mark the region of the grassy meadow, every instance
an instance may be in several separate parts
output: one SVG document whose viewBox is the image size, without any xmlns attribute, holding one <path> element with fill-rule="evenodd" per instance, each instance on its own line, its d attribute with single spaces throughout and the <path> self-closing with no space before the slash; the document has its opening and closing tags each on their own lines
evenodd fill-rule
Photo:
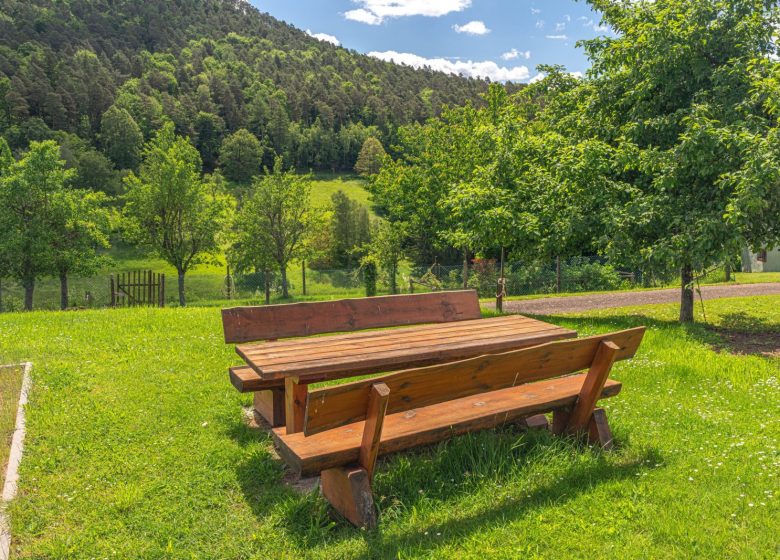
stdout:
<svg viewBox="0 0 780 560">
<path fill-rule="evenodd" d="M 0 315 L 0 364 L 30 359 L 35 363 L 19 498 L 11 506 L 15 558 L 182 558 L 288 559 L 393 558 L 778 558 L 780 511 L 780 296 L 709 301 L 706 312 L 711 325 L 679 326 L 674 305 L 607 310 L 574 317 L 548 319 L 586 335 L 645 324 L 650 328 L 636 359 L 616 365 L 614 376 L 625 384 L 622 394 L 605 402 L 617 443 L 617 450 L 608 454 L 544 434 L 526 434 L 510 426 L 380 460 L 375 486 L 382 520 L 377 531 L 360 531 L 331 519 L 325 502 L 315 491 L 294 488 L 266 433 L 247 427 L 242 410 L 251 400 L 229 384 L 225 368 L 240 362 L 231 348 L 222 343 L 219 313 L 214 308 L 102 310 L 62 313 L 41 312 Z M 771 341 L 759 349 L 750 341 Z"/>
</svg>

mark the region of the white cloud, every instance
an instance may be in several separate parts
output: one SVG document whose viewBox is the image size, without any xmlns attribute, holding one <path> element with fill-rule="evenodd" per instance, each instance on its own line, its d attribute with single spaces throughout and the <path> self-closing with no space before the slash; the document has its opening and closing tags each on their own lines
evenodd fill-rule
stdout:
<svg viewBox="0 0 780 560">
<path fill-rule="evenodd" d="M 561 35 L 546 35 L 547 40 L 548 39 L 555 40 L 568 40 L 568 36 L 564 34 L 559 34 Z"/>
<path fill-rule="evenodd" d="M 543 20 L 537 20 L 535 24 L 535 27 L 538 29 L 543 29 L 545 26 L 545 21 Z"/>
<path fill-rule="evenodd" d="M 531 58 L 531 51 L 529 50 L 523 51 L 519 51 L 514 48 L 509 51 L 502 54 L 501 57 L 504 60 L 512 60 L 517 58 L 522 57 L 527 60 Z"/>
<path fill-rule="evenodd" d="M 367 10 L 363 9 L 356 9 L 347 12 L 344 14 L 346 19 L 370 25 L 377 25 L 382 22 L 382 18 Z"/>
<path fill-rule="evenodd" d="M 566 23 L 564 22 L 560 22 L 556 24 L 555 29 L 556 32 L 561 32 L 565 30 L 566 28 Z"/>
<path fill-rule="evenodd" d="M 359 7 L 343 14 L 347 19 L 371 25 L 377 25 L 381 23 L 387 18 L 392 18 L 412 16 L 440 17 L 453 12 L 459 12 L 471 6 L 471 0 L 353 0 Z"/>
<path fill-rule="evenodd" d="M 465 33 L 471 35 L 485 35 L 490 33 L 492 31 L 481 21 L 471 21 L 462 26 L 457 24 L 452 27 L 458 33 Z"/>
<path fill-rule="evenodd" d="M 496 82 L 505 82 L 509 81 L 518 82 L 527 80 L 530 76 L 529 69 L 525 66 L 503 67 L 492 61 L 465 61 L 442 58 L 426 58 L 410 53 L 401 53 L 394 51 L 370 52 L 369 55 L 382 60 L 403 64 L 416 68 L 428 67 L 437 71 L 470 77 L 488 78 Z"/>
<path fill-rule="evenodd" d="M 531 10 L 531 14 L 533 15 L 537 15 L 541 13 L 542 11 L 541 9 L 533 8 Z"/>
<path fill-rule="evenodd" d="M 310 36 L 321 41 L 330 43 L 336 46 L 341 46 L 341 42 L 334 36 L 329 34 L 323 33 L 314 33 L 307 28 L 306 33 Z"/>
</svg>

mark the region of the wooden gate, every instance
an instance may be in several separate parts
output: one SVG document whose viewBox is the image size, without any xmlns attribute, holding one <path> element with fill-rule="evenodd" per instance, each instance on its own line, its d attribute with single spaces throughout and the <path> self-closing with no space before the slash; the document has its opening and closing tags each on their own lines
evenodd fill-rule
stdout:
<svg viewBox="0 0 780 560">
<path fill-rule="evenodd" d="M 165 275 L 148 271 L 134 271 L 110 276 L 111 307 L 123 307 L 148 306 L 165 307 Z"/>
</svg>

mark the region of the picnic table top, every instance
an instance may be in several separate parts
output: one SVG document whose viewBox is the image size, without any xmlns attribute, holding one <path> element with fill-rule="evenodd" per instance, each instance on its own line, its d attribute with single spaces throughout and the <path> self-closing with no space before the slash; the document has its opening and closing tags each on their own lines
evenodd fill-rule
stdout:
<svg viewBox="0 0 780 560">
<path fill-rule="evenodd" d="M 461 321 L 418 326 L 285 340 L 236 346 L 236 351 L 261 378 L 297 377 L 300 383 L 312 383 L 329 379 L 343 378 L 372 373 L 380 373 L 465 359 L 491 353 L 504 352 L 557 340 L 576 337 L 577 332 L 520 315 L 512 315 L 493 318 Z"/>
</svg>

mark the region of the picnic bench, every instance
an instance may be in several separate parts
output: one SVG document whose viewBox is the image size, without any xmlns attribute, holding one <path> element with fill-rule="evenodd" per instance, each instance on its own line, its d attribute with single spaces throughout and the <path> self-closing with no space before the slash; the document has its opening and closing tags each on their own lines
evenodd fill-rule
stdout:
<svg viewBox="0 0 780 560">
<path fill-rule="evenodd" d="M 447 362 L 523 348 L 557 340 L 576 337 L 576 332 L 522 316 L 482 318 L 477 293 L 473 290 L 431 293 L 226 309 L 222 311 L 225 342 L 237 344 L 236 349 L 247 365 L 229 368 L 231 383 L 241 392 L 254 392 L 254 411 L 274 427 L 284 426 L 291 433 L 303 431 L 308 385 L 328 380 L 389 372 Z"/>
<path fill-rule="evenodd" d="M 365 380 L 312 390 L 307 394 L 302 432 L 290 432 L 284 428 L 274 428 L 272 433 L 281 455 L 289 465 L 302 474 L 321 474 L 321 492 L 339 513 L 355 525 L 371 528 L 376 525 L 376 511 L 371 490 L 371 483 L 378 456 L 444 440 L 455 435 L 486 429 L 549 412 L 553 414 L 552 429 L 555 434 L 585 434 L 590 441 L 608 448 L 613 444 L 604 409 L 596 408 L 598 400 L 619 394 L 621 383 L 607 378 L 615 361 L 633 357 L 643 337 L 644 327 L 600 336 L 548 343 L 539 346 L 455 362 L 407 370 Z"/>
</svg>

